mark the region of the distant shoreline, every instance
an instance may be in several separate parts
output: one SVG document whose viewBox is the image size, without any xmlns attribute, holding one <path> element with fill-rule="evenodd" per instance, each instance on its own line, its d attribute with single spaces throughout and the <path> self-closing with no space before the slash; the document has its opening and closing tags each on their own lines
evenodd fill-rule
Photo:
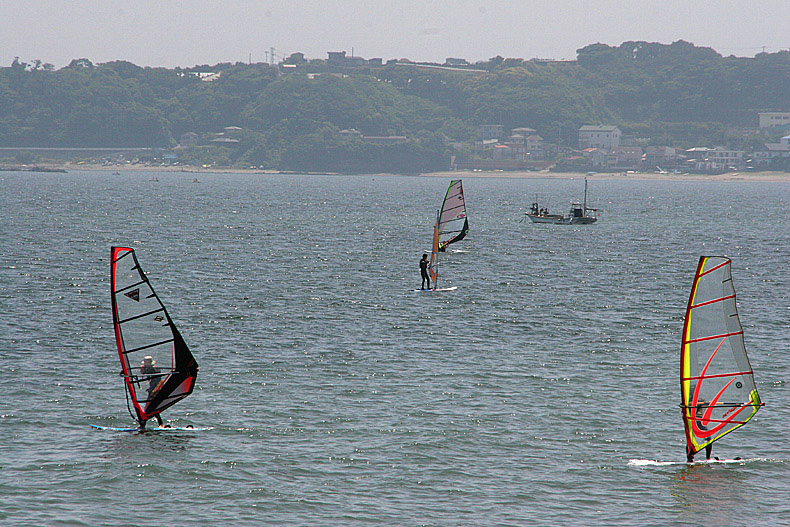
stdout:
<svg viewBox="0 0 790 527">
<path fill-rule="evenodd" d="M 584 173 L 578 172 L 520 171 L 479 171 L 463 170 L 461 171 L 446 171 L 417 174 L 394 174 L 386 173 L 354 174 L 387 177 L 410 176 L 426 177 L 457 178 L 572 179 L 586 176 L 590 179 L 609 180 L 660 181 L 767 181 L 790 182 L 790 172 L 729 172 L 720 174 L 676 173 L 661 173 L 639 172 L 635 173 L 607 172 Z M 46 164 L 36 165 L 42 170 L 31 170 L 32 167 L 0 166 L 0 171 L 18 170 L 34 173 L 38 172 L 87 171 L 116 172 L 164 172 L 194 174 L 208 174 L 212 173 L 229 174 L 296 174 L 298 172 L 255 169 L 184 166 L 158 166 L 128 165 L 118 166 L 110 165 L 62 163 L 64 164 Z M 315 174 L 334 175 L 328 172 Z"/>
</svg>

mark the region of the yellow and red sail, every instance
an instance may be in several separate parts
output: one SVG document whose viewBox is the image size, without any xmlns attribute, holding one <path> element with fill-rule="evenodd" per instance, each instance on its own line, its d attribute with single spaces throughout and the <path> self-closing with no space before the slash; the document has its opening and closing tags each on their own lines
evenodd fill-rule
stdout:
<svg viewBox="0 0 790 527">
<path fill-rule="evenodd" d="M 756 387 L 744 344 L 743 329 L 739 320 L 729 258 L 718 256 L 702 256 L 699 261 L 686 312 L 680 358 L 681 406 L 686 434 L 688 453 L 693 454 L 749 421 L 762 405 Z"/>
</svg>

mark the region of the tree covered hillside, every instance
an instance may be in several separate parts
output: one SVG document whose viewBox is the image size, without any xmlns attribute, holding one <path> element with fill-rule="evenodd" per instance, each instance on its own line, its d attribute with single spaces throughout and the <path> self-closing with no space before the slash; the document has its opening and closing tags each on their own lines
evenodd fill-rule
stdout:
<svg viewBox="0 0 790 527">
<path fill-rule="evenodd" d="M 613 124 L 628 132 L 676 147 L 743 140 L 726 132 L 733 127 L 756 127 L 758 111 L 790 111 L 790 52 L 762 53 L 753 58 L 723 57 L 713 50 L 680 41 L 669 45 L 631 41 L 615 47 L 595 43 L 579 50 L 576 62 L 546 62 L 496 57 L 462 72 L 394 62 L 383 66 L 337 67 L 317 59 L 287 67 L 262 64 L 221 64 L 184 69 L 144 68 L 122 61 L 94 65 L 86 59 L 78 59 L 61 69 L 16 61 L 9 67 L 0 69 L 0 146 L 41 147 L 174 147 L 186 132 L 198 134 L 198 145 L 191 148 L 192 155 L 231 163 L 292 170 L 391 171 L 421 171 L 446 168 L 449 144 L 473 141 L 477 124 L 501 124 L 506 128 L 531 127 L 551 143 L 575 147 L 578 128 L 585 124 Z M 242 129 L 233 140 L 219 145 L 209 139 L 230 125 Z M 404 136 L 407 140 L 376 143 L 370 137 Z M 357 130 L 359 135 L 337 133 L 349 129 Z M 219 73 L 210 83 L 203 76 Z"/>
</svg>

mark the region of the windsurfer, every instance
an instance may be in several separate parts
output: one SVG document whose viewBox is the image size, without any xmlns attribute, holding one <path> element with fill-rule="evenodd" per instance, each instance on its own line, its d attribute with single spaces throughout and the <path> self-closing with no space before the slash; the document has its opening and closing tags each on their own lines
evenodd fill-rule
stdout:
<svg viewBox="0 0 790 527">
<path fill-rule="evenodd" d="M 156 362 L 152 356 L 145 356 L 140 365 L 140 371 L 141 375 L 152 375 L 149 380 L 149 386 L 147 392 L 149 401 L 152 399 L 153 395 L 158 387 L 160 380 L 160 375 L 156 375 L 162 372 L 156 365 Z M 163 426 L 163 421 L 159 414 L 155 415 L 159 428 Z M 145 425 L 145 420 L 140 423 L 143 428 Z"/>
<path fill-rule="evenodd" d="M 426 289 L 425 285 L 427 280 L 427 289 L 430 289 L 430 277 L 428 273 L 428 265 L 429 267 L 428 255 L 424 253 L 419 263 L 420 267 L 421 274 L 422 280 L 421 285 L 421 289 Z"/>
<path fill-rule="evenodd" d="M 697 420 L 697 427 L 701 430 L 706 431 L 707 427 L 703 419 L 705 411 L 708 405 L 707 401 L 698 401 L 696 408 L 695 416 Z M 711 459 L 712 449 L 712 441 L 705 446 L 706 460 Z M 695 453 L 691 451 L 689 447 L 687 447 L 687 462 L 692 463 Z"/>
</svg>

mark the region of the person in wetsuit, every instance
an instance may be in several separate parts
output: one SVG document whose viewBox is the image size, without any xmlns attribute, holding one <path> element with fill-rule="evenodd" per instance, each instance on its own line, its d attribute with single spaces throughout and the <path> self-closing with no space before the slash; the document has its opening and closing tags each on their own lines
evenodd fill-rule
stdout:
<svg viewBox="0 0 790 527">
<path fill-rule="evenodd" d="M 156 367 L 156 362 L 152 356 L 145 356 L 142 362 L 141 362 L 139 370 L 141 375 L 153 375 L 149 380 L 149 386 L 147 392 L 148 396 L 147 398 L 149 402 L 151 400 L 161 378 L 161 377 L 155 374 L 161 373 L 160 369 Z M 159 414 L 154 415 L 159 427 L 163 427 L 163 421 Z M 145 427 L 145 421 L 140 423 L 141 427 Z"/>
<path fill-rule="evenodd" d="M 428 255 L 424 253 L 419 263 L 420 267 L 421 275 L 422 279 L 421 288 L 422 290 L 426 289 L 425 285 L 427 280 L 427 289 L 430 289 L 430 277 L 428 273 L 429 262 L 428 261 Z"/>
</svg>

